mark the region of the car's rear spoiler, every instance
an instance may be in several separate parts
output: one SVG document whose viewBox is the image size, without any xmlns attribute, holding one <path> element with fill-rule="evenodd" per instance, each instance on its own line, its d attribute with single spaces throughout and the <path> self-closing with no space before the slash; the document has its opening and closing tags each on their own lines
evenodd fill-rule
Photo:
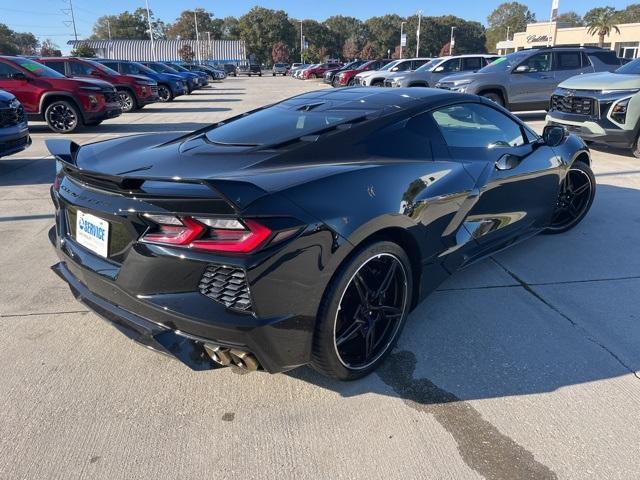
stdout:
<svg viewBox="0 0 640 480">
<path fill-rule="evenodd" d="M 65 163 L 75 167 L 77 154 L 81 146 L 71 140 L 63 139 L 49 139 L 44 141 L 51 154 L 57 159 Z"/>
</svg>

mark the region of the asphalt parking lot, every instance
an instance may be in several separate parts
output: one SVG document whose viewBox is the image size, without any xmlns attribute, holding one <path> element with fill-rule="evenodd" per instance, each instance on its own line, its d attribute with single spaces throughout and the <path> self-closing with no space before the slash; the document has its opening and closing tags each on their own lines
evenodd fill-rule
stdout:
<svg viewBox="0 0 640 480">
<path fill-rule="evenodd" d="M 54 219 L 48 190 L 55 169 L 43 141 L 54 136 L 43 124 L 32 124 L 33 146 L 18 155 L 0 159 L 0 398 L 0 479 L 294 478 L 333 479 L 423 478 L 463 479 L 627 479 L 640 478 L 640 301 L 640 161 L 621 152 L 593 150 L 593 166 L 599 185 L 593 208 L 581 225 L 564 235 L 538 237 L 455 275 L 413 312 L 398 346 L 379 372 L 355 383 L 333 383 L 305 367 L 284 375 L 242 374 L 233 368 L 197 373 L 175 361 L 138 346 L 75 301 L 67 288 L 48 267 L 57 261 L 46 234 Z M 81 144 L 132 133 L 191 130 L 273 101 L 324 85 L 267 75 L 261 78 L 231 78 L 169 104 L 155 104 L 70 137 Z M 543 114 L 522 114 L 537 131 L 543 129 Z"/>
</svg>

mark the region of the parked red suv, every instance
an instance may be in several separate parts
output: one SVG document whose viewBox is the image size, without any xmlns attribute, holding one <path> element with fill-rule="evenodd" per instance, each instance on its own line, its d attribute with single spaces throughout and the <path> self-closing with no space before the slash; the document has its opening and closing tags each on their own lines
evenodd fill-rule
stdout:
<svg viewBox="0 0 640 480">
<path fill-rule="evenodd" d="M 46 121 L 52 130 L 59 133 L 70 133 L 83 126 L 94 126 L 100 124 L 103 120 L 119 116 L 122 112 L 118 94 L 114 86 L 101 80 L 85 79 L 71 79 L 35 61 L 22 57 L 0 56 L 0 88 L 8 91 L 15 95 L 22 104 L 30 119 Z"/>
<path fill-rule="evenodd" d="M 366 71 L 377 70 L 381 68 L 388 63 L 392 61 L 391 59 L 380 59 L 368 61 L 357 68 L 352 70 L 347 70 L 343 71 L 335 75 L 337 79 L 333 85 L 336 86 L 351 86 L 355 84 L 354 77 L 359 73 Z"/>
<path fill-rule="evenodd" d="M 116 87 L 123 112 L 130 112 L 141 108 L 148 104 L 158 101 L 158 86 L 155 80 L 139 75 L 123 75 L 112 69 L 92 60 L 73 57 L 65 58 L 61 57 L 38 58 L 36 61 L 49 67 L 68 77 L 101 79 L 110 83 Z"/>
<path fill-rule="evenodd" d="M 330 70 L 336 70 L 342 67 L 342 64 L 338 63 L 323 63 L 311 68 L 307 69 L 303 71 L 302 75 L 304 79 L 313 79 L 323 77 L 324 73 Z"/>
</svg>

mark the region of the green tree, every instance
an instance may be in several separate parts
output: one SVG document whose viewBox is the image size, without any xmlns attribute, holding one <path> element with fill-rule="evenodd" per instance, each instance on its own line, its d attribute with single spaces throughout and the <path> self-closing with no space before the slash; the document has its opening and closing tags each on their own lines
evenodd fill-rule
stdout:
<svg viewBox="0 0 640 480">
<path fill-rule="evenodd" d="M 584 20 L 587 27 L 587 32 L 591 35 L 597 35 L 599 40 L 597 44 L 601 47 L 604 47 L 604 40 L 606 36 L 609 36 L 612 31 L 621 32 L 616 24 L 617 20 L 617 11 L 612 7 L 608 6 L 595 8 L 587 12 L 584 17 Z"/>
<path fill-rule="evenodd" d="M 289 19 L 288 15 L 282 10 L 273 10 L 261 7 L 253 7 L 250 11 L 239 19 L 239 29 L 240 37 L 246 42 L 248 54 L 254 54 L 257 61 L 262 62 L 268 61 L 271 55 L 272 48 L 275 43 L 282 41 L 290 45 L 294 45 L 296 40 L 296 31 Z"/>
<path fill-rule="evenodd" d="M 222 21 L 222 39 L 229 40 L 236 40 L 240 38 L 239 21 L 238 19 L 232 16 L 227 16 Z"/>
<path fill-rule="evenodd" d="M 582 17 L 574 11 L 569 11 L 558 15 L 557 22 L 567 23 L 572 27 L 576 27 L 583 26 L 584 24 Z"/>
<path fill-rule="evenodd" d="M 508 26 L 511 33 L 520 32 L 525 30 L 528 23 L 535 22 L 535 14 L 531 12 L 526 5 L 516 2 L 506 2 L 501 4 L 487 17 L 488 27 L 486 34 L 486 47 L 488 51 L 495 51 L 497 42 L 506 39 L 507 31 Z"/>
<path fill-rule="evenodd" d="M 355 42 L 358 46 L 356 51 L 360 51 L 360 46 L 364 44 L 367 37 L 367 29 L 362 21 L 354 17 L 338 15 L 327 18 L 323 23 L 332 35 L 334 52 L 338 57 L 344 52 L 345 45 L 349 39 L 355 39 Z M 355 55 L 347 57 L 352 59 Z"/>
<path fill-rule="evenodd" d="M 85 43 L 80 43 L 71 51 L 70 55 L 73 57 L 82 57 L 91 58 L 96 57 L 96 52 L 90 47 Z"/>
<path fill-rule="evenodd" d="M 198 30 L 201 39 L 207 39 L 206 32 L 210 32 L 211 39 L 218 39 L 222 38 L 222 20 L 216 21 L 212 12 L 208 12 L 202 8 L 197 8 L 194 10 L 186 10 L 182 12 L 175 22 L 170 25 L 167 29 L 167 34 L 168 38 L 196 39 L 195 19 L 197 18 Z"/>
<path fill-rule="evenodd" d="M 128 11 L 123 12 L 117 15 L 107 15 L 98 18 L 94 24 L 91 39 L 109 39 L 109 28 L 111 33 L 111 38 L 116 39 L 149 39 L 147 13 L 146 9 L 138 8 L 132 13 Z M 163 21 L 157 19 L 151 11 L 151 19 L 152 29 L 154 37 L 159 39 L 166 38 L 166 26 Z"/>
<path fill-rule="evenodd" d="M 363 59 L 369 60 L 374 59 L 378 56 L 378 47 L 373 42 L 369 41 L 363 46 L 360 56 Z"/>
<path fill-rule="evenodd" d="M 345 60 L 352 60 L 357 59 L 362 48 L 362 44 L 360 39 L 355 35 L 353 35 L 346 40 L 343 46 L 342 51 L 342 55 Z"/>
<path fill-rule="evenodd" d="M 44 57 L 59 57 L 63 55 L 57 44 L 55 44 L 52 39 L 47 39 L 42 42 L 42 45 L 40 51 L 40 55 Z"/>
<path fill-rule="evenodd" d="M 396 46 L 400 41 L 400 25 L 405 19 L 395 14 L 388 14 L 383 16 L 372 17 L 365 21 L 365 26 L 368 32 L 367 41 L 372 43 L 375 49 L 375 56 L 386 57 L 388 50 L 394 51 Z"/>
<path fill-rule="evenodd" d="M 616 16 L 618 23 L 622 24 L 625 23 L 640 23 L 640 4 L 629 4 L 624 10 L 618 11 Z"/>
<path fill-rule="evenodd" d="M 339 56 L 341 47 L 339 47 L 331 30 L 323 24 L 313 20 L 302 20 L 302 26 L 303 34 L 309 45 L 315 47 L 319 52 L 322 48 L 329 54 L 335 56 Z M 294 49 L 299 50 L 298 46 L 300 37 L 300 21 L 296 20 L 292 20 L 291 23 L 296 32 L 296 40 Z"/>
<path fill-rule="evenodd" d="M 286 43 L 281 41 L 273 45 L 272 51 L 272 59 L 274 63 L 281 63 L 289 61 L 289 49 Z"/>
<path fill-rule="evenodd" d="M 18 50 L 18 54 L 23 55 L 36 55 L 40 44 L 38 40 L 32 33 L 22 32 L 14 32 L 13 37 L 13 42 L 16 46 Z"/>
</svg>

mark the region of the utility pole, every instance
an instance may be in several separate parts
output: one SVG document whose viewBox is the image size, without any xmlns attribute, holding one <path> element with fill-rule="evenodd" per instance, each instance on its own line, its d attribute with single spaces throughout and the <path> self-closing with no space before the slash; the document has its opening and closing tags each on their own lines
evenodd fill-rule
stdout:
<svg viewBox="0 0 640 480">
<path fill-rule="evenodd" d="M 420 37 L 420 30 L 421 22 L 422 10 L 418 10 L 418 25 L 416 33 L 417 44 L 416 45 L 416 57 L 419 57 Z"/>
<path fill-rule="evenodd" d="M 509 41 L 510 26 L 507 26 L 507 31 L 506 40 Z"/>
<path fill-rule="evenodd" d="M 451 28 L 450 40 L 450 44 L 449 55 L 453 55 L 453 51 L 455 43 L 454 31 L 456 28 L 457 27 L 453 26 Z"/>
<path fill-rule="evenodd" d="M 201 60 L 199 38 L 198 26 L 197 21 L 197 13 L 194 9 L 194 21 L 195 25 L 196 41 L 196 57 L 198 61 L 198 63 L 202 63 Z"/>
<path fill-rule="evenodd" d="M 300 48 L 301 50 L 300 55 L 301 63 L 304 63 L 303 58 L 303 52 L 304 48 L 303 39 L 303 22 L 301 19 L 300 24 Z"/>
<path fill-rule="evenodd" d="M 148 24 L 149 30 L 149 34 L 151 43 L 152 55 L 152 60 L 157 60 L 156 55 L 155 46 L 151 21 L 150 16 L 150 12 L 148 0 L 145 0 L 146 9 L 147 13 Z"/>
<path fill-rule="evenodd" d="M 208 45 L 207 52 L 208 50 L 208 58 L 207 60 L 211 61 L 213 56 L 212 51 L 211 44 L 210 31 L 207 31 Z"/>
<path fill-rule="evenodd" d="M 67 1 L 69 5 L 69 9 L 62 9 L 62 12 L 67 15 L 71 15 L 71 23 L 73 27 L 75 41 L 77 44 L 78 38 L 73 7 L 72 0 L 65 0 Z M 69 26 L 69 22 L 65 21 L 66 22 L 62 22 L 67 26 Z"/>
<path fill-rule="evenodd" d="M 403 27 L 406 22 L 404 21 L 401 22 L 400 43 L 399 58 L 402 59 L 402 51 L 404 38 Z"/>
</svg>

